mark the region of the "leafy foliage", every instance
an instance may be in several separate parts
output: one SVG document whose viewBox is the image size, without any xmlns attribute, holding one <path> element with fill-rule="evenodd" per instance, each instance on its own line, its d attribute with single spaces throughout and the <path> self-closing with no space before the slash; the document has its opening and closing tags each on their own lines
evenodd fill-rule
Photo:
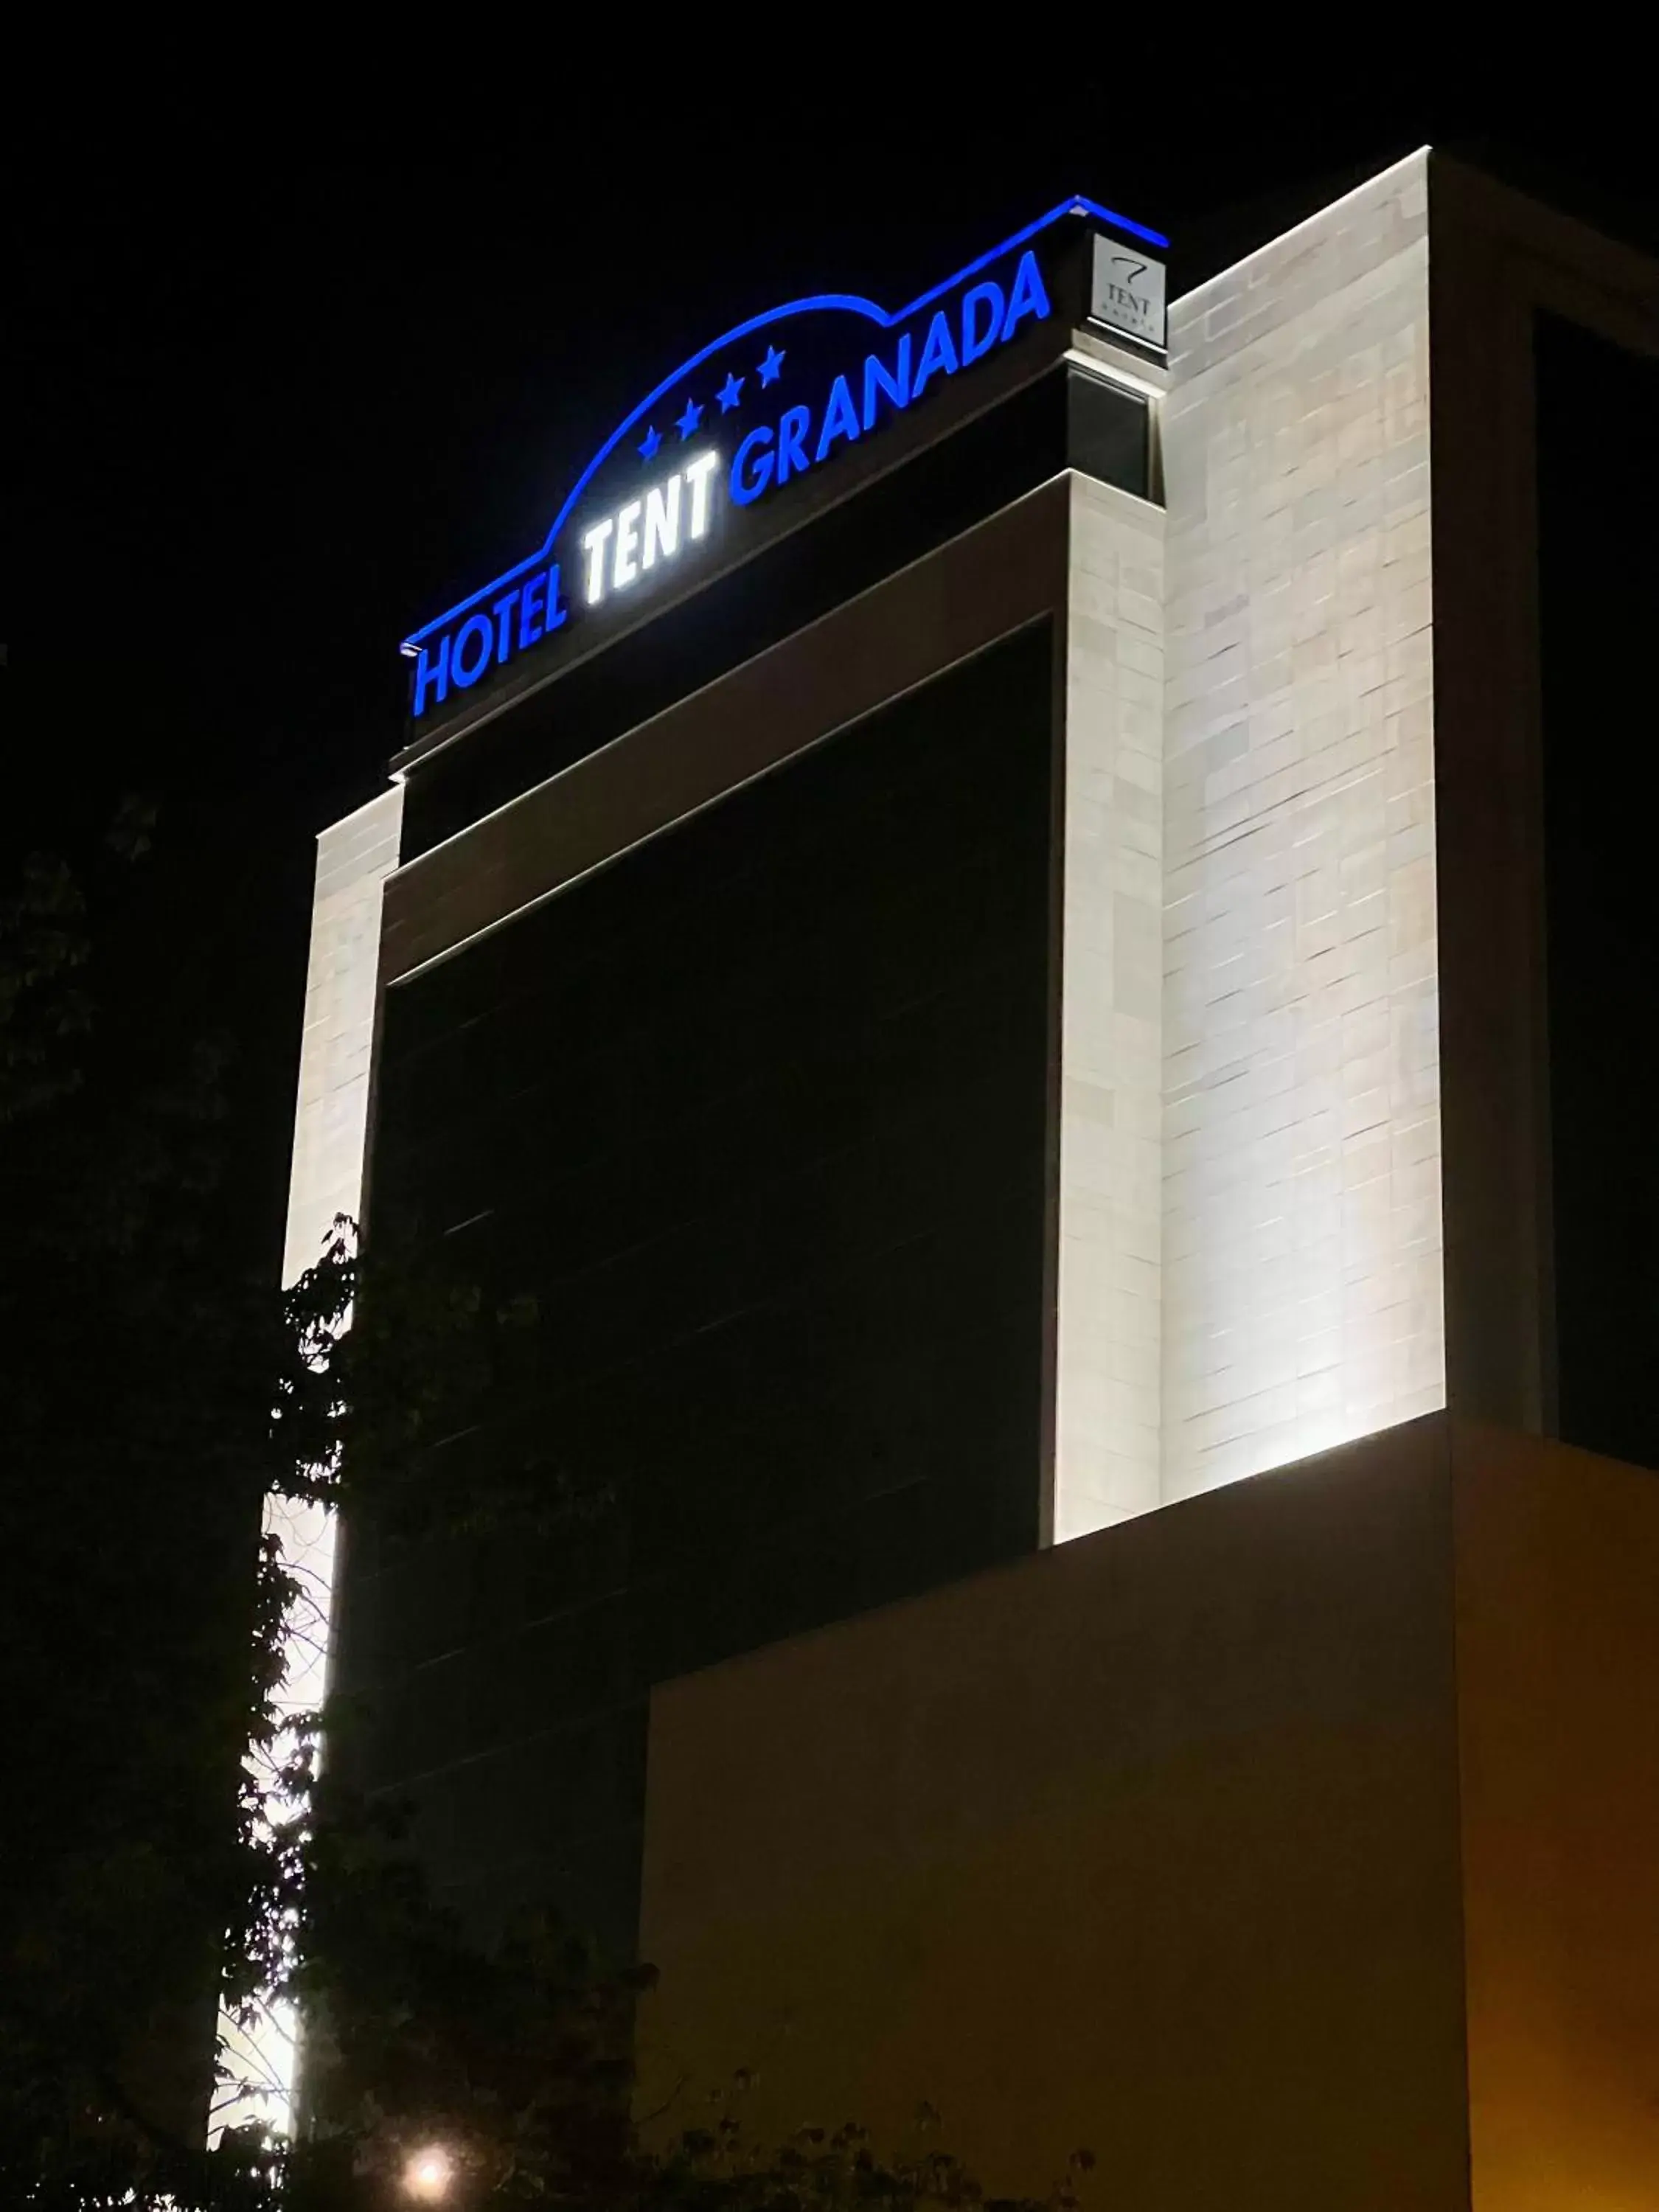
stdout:
<svg viewBox="0 0 1659 2212">
<path fill-rule="evenodd" d="M 0 2162 L 52 2171 L 82 2139 L 88 2112 L 182 2142 L 204 2093 L 202 2028 L 222 1929 L 236 1920 L 246 1872 L 228 1813 L 242 1752 L 272 1687 L 274 1656 L 253 1638 L 252 1546 L 270 1459 L 270 1386 L 286 1341 L 280 1298 L 262 1285 L 226 1279 L 215 1200 L 224 1118 L 223 1052 L 210 1041 L 172 1067 L 95 1018 L 90 900 L 112 907 L 146 834 L 143 810 L 125 809 L 84 887 L 63 863 L 33 858 L 0 912 L 0 1569 L 7 1634 L 0 1653 L 0 1692 L 14 1721 L 0 1874 Z"/>
<path fill-rule="evenodd" d="M 533 1308 L 489 1309 L 475 1288 L 436 1279 L 403 1254 L 361 1255 L 344 1221 L 307 1275 L 281 1293 L 227 1261 L 222 1175 L 228 1117 L 224 1050 L 210 1042 L 164 1066 L 98 1006 L 96 942 L 149 833 L 146 811 L 129 805 L 112 830 L 91 895 L 61 861 L 33 858 L 0 920 L 0 1565 L 8 1632 L 0 1691 L 15 1723 L 0 1862 L 0 2201 L 61 2212 L 110 2205 L 176 2206 L 182 2212 L 356 2212 L 410 2201 L 410 2161 L 439 2145 L 458 2205 L 560 2205 L 573 2212 L 906 2212 L 977 2204 L 981 2192 L 956 2161 L 933 2148 L 884 2162 L 853 2125 L 757 2150 L 733 2109 L 664 2150 L 648 2148 L 629 2118 L 631 2026 L 650 1972 L 599 1974 L 563 1930 L 535 1919 L 482 1946 L 429 1896 L 392 1809 L 316 1768 L 317 1717 L 298 1724 L 282 1708 L 283 1631 L 302 1595 L 261 1514 L 276 1498 L 368 1512 L 392 1542 L 589 1510 L 535 1467 L 460 1486 L 436 1443 L 533 1352 Z M 291 2145 L 242 2129 L 205 2148 L 214 1990 L 250 2016 L 276 1999 L 304 2008 L 313 2127 Z"/>
</svg>

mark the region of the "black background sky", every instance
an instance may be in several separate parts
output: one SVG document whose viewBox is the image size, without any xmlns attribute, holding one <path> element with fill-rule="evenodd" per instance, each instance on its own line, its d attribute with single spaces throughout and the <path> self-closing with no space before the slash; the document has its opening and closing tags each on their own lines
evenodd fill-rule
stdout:
<svg viewBox="0 0 1659 2212">
<path fill-rule="evenodd" d="M 641 389 L 738 317 L 818 288 L 907 297 L 1073 190 L 1169 232 L 1176 291 L 1425 140 L 1451 147 L 1619 234 L 1653 236 L 1652 118 L 1613 58 L 1591 82 L 1582 58 L 1527 108 L 1425 86 L 1413 58 L 1301 52 L 1297 72 L 1119 40 L 1045 27 L 1040 55 L 895 64 L 864 49 L 885 28 L 867 10 L 799 44 L 653 15 L 618 19 L 606 51 L 481 15 L 360 93 L 321 94 L 330 53 L 279 66 L 245 25 L 246 96 L 178 78 L 172 96 L 40 118 L 13 143 L 12 341 L 22 357 L 12 453 L 23 462 L 0 631 L 7 645 L 0 858 L 84 839 L 125 789 L 161 801 L 159 846 L 99 979 L 143 1065 L 209 1028 L 235 1038 L 234 1231 L 251 1265 L 273 1267 L 279 1251 L 315 832 L 381 787 L 404 706 L 400 635 L 539 539 L 571 477 Z"/>
</svg>

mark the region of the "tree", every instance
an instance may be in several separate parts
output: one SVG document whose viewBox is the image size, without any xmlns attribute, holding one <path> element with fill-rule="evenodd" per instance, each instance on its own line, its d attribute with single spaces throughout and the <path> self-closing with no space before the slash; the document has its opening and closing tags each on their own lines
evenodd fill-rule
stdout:
<svg viewBox="0 0 1659 2212">
<path fill-rule="evenodd" d="M 0 1683 L 13 1722 L 0 1887 L 4 1997 L 0 1997 L 0 2157 L 10 2171 L 52 2168 L 94 2108 L 122 2124 L 185 2141 L 206 2090 L 203 2036 L 222 1929 L 234 1919 L 246 1875 L 228 1808 L 244 1744 L 269 1686 L 249 1656 L 257 1651 L 250 1544 L 270 1461 L 270 1378 L 283 1356 L 280 1302 L 256 1284 L 227 1279 L 216 1257 L 216 1160 L 223 1110 L 222 1051 L 205 1041 L 176 1066 L 157 1065 L 96 1012 L 89 901 L 114 911 L 148 838 L 143 810 L 126 807 L 83 881 L 59 860 L 33 857 L 0 912 L 0 1568 L 8 1631 Z"/>
<path fill-rule="evenodd" d="M 311 1820 L 307 1741 L 286 1773 L 268 1765 L 283 1746 L 283 1627 L 299 1595 L 260 1519 L 270 1498 L 337 1501 L 346 1462 L 364 1501 L 392 1489 L 405 1523 L 460 1508 L 405 1472 L 437 1410 L 488 1384 L 494 1322 L 474 1293 L 390 1267 L 368 1300 L 349 1233 L 338 1234 L 301 1282 L 286 1292 L 239 1267 L 227 1228 L 227 1050 L 221 1040 L 159 1041 L 102 992 L 150 836 L 149 811 L 130 802 L 88 861 L 31 855 L 0 913 L 0 1561 L 6 1628 L 0 1687 L 14 1720 L 0 1878 L 0 2194 L 80 2204 L 140 2187 L 228 2203 L 276 2171 L 262 2147 L 243 2142 L 203 2163 L 216 1996 L 339 1986 L 374 1963 L 386 1990 L 388 1898 L 415 1912 L 411 1869 L 396 1863 L 386 1820 L 334 1795 Z M 365 2000 L 341 1995 L 339 2019 L 363 2022 Z M 354 1302 L 368 1317 L 344 1331 Z"/>
<path fill-rule="evenodd" d="M 544 1917 L 479 1943 L 433 1900 L 402 1841 L 398 1808 L 368 1803 L 316 1764 L 317 1720 L 294 1729 L 280 1706 L 283 1626 L 299 1595 L 260 1515 L 272 1497 L 348 1505 L 403 1540 L 519 1514 L 543 1522 L 586 1504 L 513 1480 L 451 1492 L 426 1445 L 533 1342 L 534 1310 L 521 1300 L 499 1308 L 398 1254 L 364 1258 L 345 1222 L 301 1280 L 283 1293 L 233 1263 L 225 1230 L 226 1054 L 215 1042 L 159 1054 L 98 997 L 99 950 L 149 840 L 148 815 L 129 805 L 90 867 L 33 857 L 0 914 L 0 1560 L 8 1632 L 0 1687 L 14 1724 L 0 1872 L 0 2197 L 48 2212 L 133 2203 L 220 2211 L 363 2212 L 427 2186 L 463 2203 L 563 2205 L 571 2212 L 813 2212 L 967 2205 L 979 2192 L 957 2163 L 930 2146 L 884 2162 L 851 2124 L 759 2152 L 726 2092 L 714 2123 L 650 2149 L 629 2118 L 631 2021 L 650 1972 L 598 1973 L 581 1945 Z M 307 2012 L 315 2126 L 293 2145 L 241 2130 L 206 2148 L 216 1991 L 235 2006 L 292 1997 Z"/>
</svg>

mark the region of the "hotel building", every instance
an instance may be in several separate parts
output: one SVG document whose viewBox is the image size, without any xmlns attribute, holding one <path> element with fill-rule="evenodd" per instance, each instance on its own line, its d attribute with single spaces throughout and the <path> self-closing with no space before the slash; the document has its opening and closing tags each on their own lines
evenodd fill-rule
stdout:
<svg viewBox="0 0 1659 2212">
<path fill-rule="evenodd" d="M 336 1589 L 335 1680 L 367 1698 L 364 1778 L 414 1800 L 418 1844 L 447 1896 L 479 1918 L 548 1895 L 614 1952 L 642 1948 L 665 1972 L 641 2039 L 646 2073 L 720 2081 L 763 2059 L 758 2124 L 857 2114 L 896 2130 L 925 2096 L 994 2189 L 1042 2191 L 1080 2142 L 1125 2203 L 1382 2208 L 1659 2204 L 1659 924 L 1652 884 L 1659 268 L 1427 151 L 1166 301 L 1164 240 L 1087 201 L 1069 202 L 907 305 L 841 294 L 789 302 L 706 344 L 626 413 L 532 551 L 409 640 L 412 716 L 386 792 L 320 838 L 287 1262 L 299 1271 L 339 1210 L 539 1310 L 534 1371 L 442 1450 L 605 1501 L 562 1532 L 399 1549 L 349 1528 Z"/>
</svg>

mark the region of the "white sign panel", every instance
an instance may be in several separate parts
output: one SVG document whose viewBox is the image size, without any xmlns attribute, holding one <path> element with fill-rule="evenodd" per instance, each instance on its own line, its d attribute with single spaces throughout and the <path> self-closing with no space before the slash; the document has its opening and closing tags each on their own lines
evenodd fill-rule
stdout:
<svg viewBox="0 0 1659 2212">
<path fill-rule="evenodd" d="M 1090 318 L 1127 335 L 1162 349 L 1166 343 L 1164 264 L 1115 240 L 1098 234 L 1094 239 Z"/>
</svg>

